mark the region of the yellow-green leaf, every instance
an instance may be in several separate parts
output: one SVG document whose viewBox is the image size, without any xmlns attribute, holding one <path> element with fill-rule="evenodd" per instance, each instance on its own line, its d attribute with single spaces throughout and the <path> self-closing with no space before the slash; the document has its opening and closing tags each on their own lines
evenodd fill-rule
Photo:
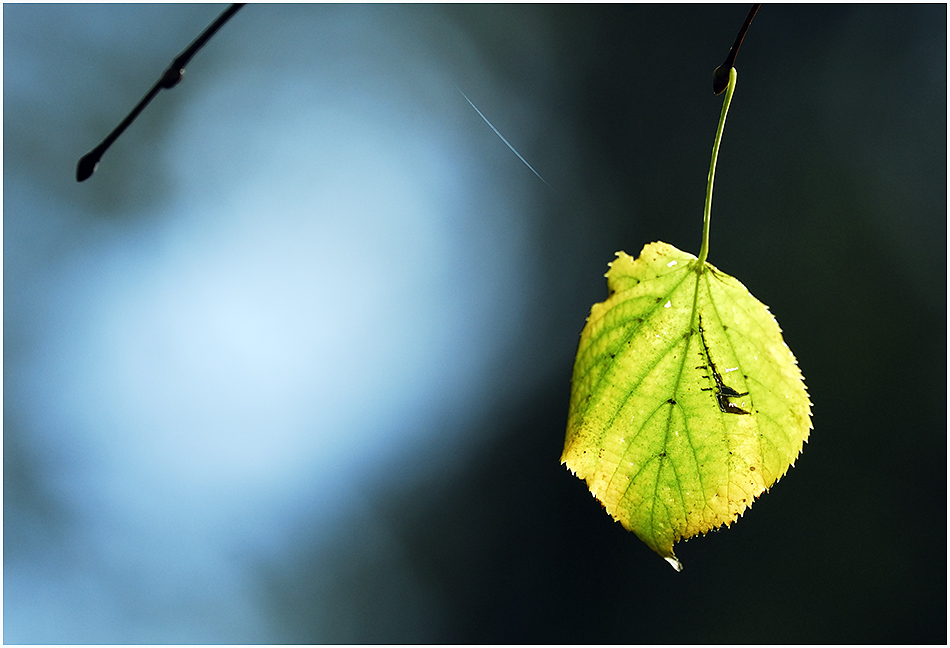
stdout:
<svg viewBox="0 0 950 648">
<path fill-rule="evenodd" d="M 799 368 L 772 314 L 738 280 L 663 242 L 647 244 L 637 260 L 620 251 L 607 274 L 609 299 L 593 306 L 580 340 L 573 376 L 569 419 L 562 462 L 583 479 L 608 512 L 678 570 L 682 568 L 673 551 L 674 543 L 731 523 L 792 466 L 811 430 L 810 404 Z"/>
</svg>

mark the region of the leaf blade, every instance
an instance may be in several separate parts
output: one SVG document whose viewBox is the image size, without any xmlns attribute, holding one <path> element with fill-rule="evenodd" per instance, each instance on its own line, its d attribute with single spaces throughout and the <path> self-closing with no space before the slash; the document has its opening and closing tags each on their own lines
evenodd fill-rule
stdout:
<svg viewBox="0 0 950 648">
<path fill-rule="evenodd" d="M 611 516 L 635 533 L 652 549 L 680 569 L 672 544 L 734 521 L 763 492 L 782 476 L 799 453 L 810 429 L 810 407 L 801 374 L 773 316 L 736 279 L 667 244 L 660 242 L 646 245 L 637 259 L 620 252 L 607 273 L 609 299 L 593 306 L 580 340 L 572 381 L 572 395 L 562 462 L 589 486 Z"/>
</svg>

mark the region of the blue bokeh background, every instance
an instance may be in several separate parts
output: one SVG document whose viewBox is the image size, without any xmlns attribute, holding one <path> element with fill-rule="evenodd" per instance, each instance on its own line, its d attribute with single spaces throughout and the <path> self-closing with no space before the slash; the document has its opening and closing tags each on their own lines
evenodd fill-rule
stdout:
<svg viewBox="0 0 950 648">
<path fill-rule="evenodd" d="M 678 575 L 606 516 L 559 463 L 575 343 L 591 303 L 603 299 L 606 264 L 620 248 L 634 254 L 652 239 L 697 251 L 709 150 L 721 103 L 708 85 L 747 10 L 743 7 L 252 5 L 245 8 L 194 58 L 181 85 L 160 95 L 105 156 L 96 174 L 84 184 L 74 182 L 75 161 L 105 136 L 224 5 L 4 5 L 4 641 L 13 643 L 526 642 L 946 642 L 946 6 L 764 7 L 738 58 L 739 82 L 718 168 L 711 261 L 740 279 L 775 312 L 803 369 L 815 407 L 815 432 L 796 468 L 735 527 L 678 548 L 687 570 Z M 510 152 L 458 93 L 460 87 L 551 185 L 544 185 Z"/>
</svg>

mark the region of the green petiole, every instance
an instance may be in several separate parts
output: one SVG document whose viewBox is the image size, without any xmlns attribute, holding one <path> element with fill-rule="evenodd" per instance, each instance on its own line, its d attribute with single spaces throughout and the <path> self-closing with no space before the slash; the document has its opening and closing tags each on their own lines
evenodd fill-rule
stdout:
<svg viewBox="0 0 950 648">
<path fill-rule="evenodd" d="M 725 122 L 736 83 L 737 73 L 735 67 L 730 67 L 729 72 L 729 77 L 720 118 L 714 141 L 707 184 L 702 241 L 700 252 L 698 256 L 698 262 L 699 273 L 703 271 L 708 254 L 709 246 L 709 235 L 713 187 L 716 165 Z"/>
</svg>

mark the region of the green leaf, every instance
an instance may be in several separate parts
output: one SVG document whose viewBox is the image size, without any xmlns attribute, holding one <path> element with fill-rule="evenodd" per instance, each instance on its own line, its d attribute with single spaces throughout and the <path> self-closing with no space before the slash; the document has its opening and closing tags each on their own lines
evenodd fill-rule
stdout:
<svg viewBox="0 0 950 648">
<path fill-rule="evenodd" d="M 607 274 L 609 299 L 594 305 L 581 337 L 573 374 L 569 420 L 562 462 L 587 484 L 609 513 L 677 569 L 683 568 L 673 553 L 674 543 L 731 523 L 792 466 L 811 430 L 809 399 L 797 363 L 771 313 L 738 280 L 664 242 L 646 244 L 637 260 L 620 251 Z"/>
</svg>

